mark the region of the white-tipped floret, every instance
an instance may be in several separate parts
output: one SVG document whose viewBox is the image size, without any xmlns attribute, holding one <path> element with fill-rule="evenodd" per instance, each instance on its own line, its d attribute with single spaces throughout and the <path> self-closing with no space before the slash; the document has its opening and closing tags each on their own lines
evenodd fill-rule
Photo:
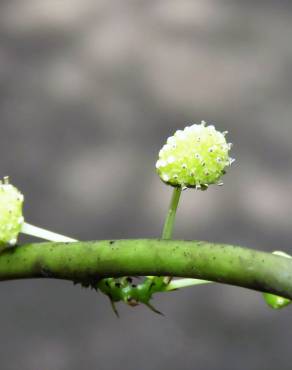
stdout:
<svg viewBox="0 0 292 370">
<path fill-rule="evenodd" d="M 168 184 L 177 187 L 192 187 L 204 190 L 211 184 L 221 184 L 220 179 L 224 174 L 227 166 L 231 165 L 234 159 L 229 157 L 229 151 L 232 147 L 232 143 L 227 143 L 225 137 L 227 131 L 222 133 L 216 130 L 213 125 L 207 125 L 204 120 L 199 124 L 193 124 L 184 128 L 184 130 L 177 130 L 174 135 L 168 138 L 167 142 L 159 152 L 159 158 L 156 164 L 157 171 L 162 180 Z"/>
<path fill-rule="evenodd" d="M 5 177 L 0 183 L 0 250 L 8 246 L 13 246 L 17 243 L 17 239 L 18 235 L 21 230 L 24 220 L 22 213 L 23 202 L 24 198 L 22 193 L 15 187 L 9 183 L 9 178 Z"/>
</svg>

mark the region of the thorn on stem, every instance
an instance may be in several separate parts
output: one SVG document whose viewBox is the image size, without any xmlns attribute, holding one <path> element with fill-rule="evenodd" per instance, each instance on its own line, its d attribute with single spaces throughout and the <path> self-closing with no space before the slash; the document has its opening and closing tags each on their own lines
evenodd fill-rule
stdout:
<svg viewBox="0 0 292 370">
<path fill-rule="evenodd" d="M 155 313 L 160 315 L 165 316 L 161 311 L 157 310 L 154 306 L 149 303 L 145 303 L 145 304 L 149 309 Z"/>
<path fill-rule="evenodd" d="M 109 297 L 110 302 L 111 306 L 112 309 L 117 318 L 121 317 L 119 315 L 119 314 L 118 310 L 117 310 L 115 302 L 110 298 L 112 297 Z"/>
</svg>

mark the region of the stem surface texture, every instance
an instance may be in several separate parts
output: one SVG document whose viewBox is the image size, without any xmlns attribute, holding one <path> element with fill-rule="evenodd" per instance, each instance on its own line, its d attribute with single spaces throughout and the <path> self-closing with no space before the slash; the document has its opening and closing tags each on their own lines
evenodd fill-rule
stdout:
<svg viewBox="0 0 292 370">
<path fill-rule="evenodd" d="M 53 278 L 71 280 L 75 282 L 94 281 L 106 277 L 133 276 L 170 276 L 196 278 L 234 285 L 275 294 L 292 299 L 292 259 L 268 253 L 235 246 L 197 241 L 165 240 L 156 239 L 131 239 L 127 240 L 113 240 L 64 243 L 56 243 L 52 242 L 28 244 L 7 249 L 0 254 L 0 280 L 7 280 L 29 278 Z"/>
</svg>

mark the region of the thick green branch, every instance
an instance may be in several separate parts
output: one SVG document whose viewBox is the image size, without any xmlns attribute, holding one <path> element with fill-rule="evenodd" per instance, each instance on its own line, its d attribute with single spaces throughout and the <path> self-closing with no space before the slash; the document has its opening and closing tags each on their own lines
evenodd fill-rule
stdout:
<svg viewBox="0 0 292 370">
<path fill-rule="evenodd" d="M 0 255 L 0 280 L 47 277 L 77 281 L 91 281 L 102 277 L 131 276 L 144 276 L 149 275 L 187 277 L 214 281 L 277 294 L 292 299 L 292 259 L 244 248 L 227 245 L 195 241 L 162 240 L 152 239 L 139 239 L 137 240 L 97 241 L 68 243 L 41 243 L 29 244 L 5 250 Z"/>
</svg>

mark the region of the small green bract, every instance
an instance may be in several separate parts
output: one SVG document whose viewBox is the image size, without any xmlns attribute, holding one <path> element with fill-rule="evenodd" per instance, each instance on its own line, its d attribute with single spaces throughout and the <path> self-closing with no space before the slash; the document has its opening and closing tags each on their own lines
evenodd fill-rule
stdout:
<svg viewBox="0 0 292 370">
<path fill-rule="evenodd" d="M 194 124 L 184 128 L 186 129 L 176 131 L 174 135 L 168 138 L 166 143 L 159 152 L 159 158 L 156 164 L 157 171 L 162 181 L 172 186 L 185 188 L 189 187 L 204 190 L 211 184 L 215 184 L 222 185 L 220 179 L 225 173 L 226 167 L 231 165 L 234 159 L 229 157 L 229 151 L 231 148 L 232 144 L 226 142 L 225 136 L 227 132 L 222 133 L 216 130 L 213 125 L 206 126 L 206 124 L 203 120 L 201 124 Z"/>
<path fill-rule="evenodd" d="M 24 220 L 22 213 L 23 200 L 24 200 L 23 194 L 20 193 L 17 188 L 10 184 L 7 176 L 2 183 L 0 180 L 0 250 L 8 246 L 12 246 L 16 244 L 18 235 L 21 230 Z"/>
</svg>

